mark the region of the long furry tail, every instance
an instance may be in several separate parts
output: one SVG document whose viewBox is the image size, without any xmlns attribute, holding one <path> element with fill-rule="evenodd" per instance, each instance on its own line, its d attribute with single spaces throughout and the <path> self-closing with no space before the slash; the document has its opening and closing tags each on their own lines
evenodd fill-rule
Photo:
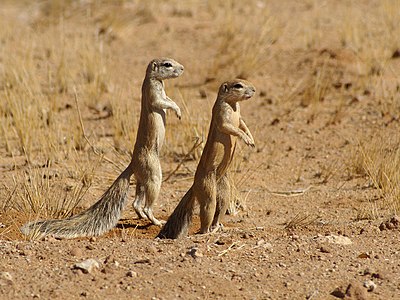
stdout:
<svg viewBox="0 0 400 300">
<path fill-rule="evenodd" d="M 21 228 L 21 232 L 26 235 L 37 238 L 41 238 L 47 235 L 52 235 L 61 238 L 72 238 L 90 236 L 97 236 L 102 234 L 113 228 L 117 224 L 126 201 L 129 189 L 129 184 L 132 173 L 129 165 L 97 202 L 85 211 L 65 219 L 40 221 L 27 223 Z"/>
<path fill-rule="evenodd" d="M 193 213 L 195 201 L 193 194 L 193 187 L 191 187 L 184 196 L 169 218 L 167 222 L 163 227 L 159 233 L 157 237 L 163 239 L 169 238 L 170 239 L 175 239 L 180 238 L 187 235 L 189 225 L 190 225 Z"/>
</svg>

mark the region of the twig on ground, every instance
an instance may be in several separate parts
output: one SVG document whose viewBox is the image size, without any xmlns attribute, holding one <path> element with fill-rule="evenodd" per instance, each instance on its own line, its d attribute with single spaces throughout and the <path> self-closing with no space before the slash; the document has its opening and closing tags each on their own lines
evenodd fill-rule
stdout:
<svg viewBox="0 0 400 300">
<path fill-rule="evenodd" d="M 201 145 L 203 141 L 198 137 L 197 137 L 195 142 L 191 149 L 188 152 L 181 160 L 179 164 L 177 166 L 164 180 L 164 182 L 168 181 L 179 169 L 184 163 L 191 154 Z"/>
<path fill-rule="evenodd" d="M 79 119 L 80 125 L 82 132 L 82 134 L 84 138 L 91 148 L 94 153 L 99 156 L 103 159 L 112 164 L 119 169 L 120 167 L 119 165 L 112 160 L 108 158 L 95 147 L 91 142 L 87 136 L 86 133 L 83 122 L 81 112 L 79 106 L 77 93 L 75 87 L 73 88 L 74 92 L 74 96 L 77 110 Z"/>
<path fill-rule="evenodd" d="M 306 188 L 297 189 L 293 190 L 285 191 L 272 191 L 267 188 L 267 190 L 270 194 L 279 195 L 277 196 L 292 197 L 302 195 L 308 191 L 312 188 L 312 185 L 311 185 Z"/>
<path fill-rule="evenodd" d="M 218 254 L 218 256 L 222 256 L 227 254 L 230 251 L 237 245 L 238 245 L 239 242 L 233 242 L 228 248 L 222 251 Z M 238 250 L 239 250 L 245 246 L 247 244 L 244 244 L 239 246 L 235 249 Z"/>
</svg>

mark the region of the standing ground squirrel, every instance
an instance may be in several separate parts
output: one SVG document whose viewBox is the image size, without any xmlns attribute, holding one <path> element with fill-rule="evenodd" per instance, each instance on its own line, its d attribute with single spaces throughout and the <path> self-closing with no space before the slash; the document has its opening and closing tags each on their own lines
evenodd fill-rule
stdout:
<svg viewBox="0 0 400 300">
<path fill-rule="evenodd" d="M 220 219 L 225 214 L 229 200 L 230 194 L 230 187 L 227 175 L 227 171 L 232 161 L 235 149 L 237 136 L 241 139 L 248 145 L 254 147 L 254 140 L 240 113 L 240 107 L 238 102 L 249 99 L 254 95 L 255 89 L 253 85 L 246 81 L 237 79 L 232 81 L 225 82 L 220 86 L 217 98 L 212 111 L 212 117 L 208 137 L 194 177 L 194 182 L 192 186 L 184 196 L 158 235 L 159 238 L 178 238 L 187 235 L 188 227 L 190 225 L 196 198 L 200 205 L 200 216 L 201 224 L 200 233 L 206 233 L 218 228 Z"/>
<path fill-rule="evenodd" d="M 87 236 L 98 236 L 114 227 L 119 219 L 128 195 L 130 177 L 134 174 L 137 181 L 136 190 L 136 195 L 133 206 L 140 218 L 148 218 L 153 224 L 161 226 L 161 222 L 154 217 L 152 207 L 160 192 L 162 177 L 159 155 L 164 139 L 165 133 L 166 109 L 174 110 L 178 118 L 181 118 L 181 112 L 177 104 L 166 95 L 164 88 L 163 80 L 178 77 L 183 73 L 184 67 L 173 59 L 167 58 L 153 59 L 148 65 L 142 87 L 141 113 L 136 142 L 130 164 L 96 203 L 85 211 L 65 219 L 57 220 L 49 220 L 27 223 L 21 229 L 23 234 L 41 237 L 52 234 L 56 237 L 71 238 Z"/>
</svg>

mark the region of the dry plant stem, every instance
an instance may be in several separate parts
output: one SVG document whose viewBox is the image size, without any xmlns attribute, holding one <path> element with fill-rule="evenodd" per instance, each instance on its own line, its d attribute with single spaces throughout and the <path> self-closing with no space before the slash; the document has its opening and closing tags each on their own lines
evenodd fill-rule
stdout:
<svg viewBox="0 0 400 300">
<path fill-rule="evenodd" d="M 159 238 L 178 238 L 186 235 L 190 224 L 196 199 L 200 205 L 200 213 L 201 227 L 199 233 L 208 233 L 219 227 L 221 217 L 225 214 L 229 201 L 231 190 L 227 173 L 232 161 L 236 146 L 236 138 L 240 138 L 248 145 L 254 147 L 254 139 L 241 116 L 239 102 L 245 100 L 249 99 L 255 94 L 255 89 L 253 85 L 246 81 L 237 79 L 232 81 L 224 82 L 220 87 L 218 95 L 213 108 L 211 122 L 209 132 L 206 143 L 195 174 L 194 183 L 182 199 L 158 235 Z"/>
<path fill-rule="evenodd" d="M 78 115 L 81 129 L 82 130 L 82 134 L 84 138 L 91 148 L 93 152 L 97 155 L 101 157 L 108 162 L 112 164 L 118 168 L 119 166 L 115 162 L 108 158 L 98 150 L 91 142 L 87 136 L 85 130 L 82 118 L 81 112 L 79 107 L 78 98 L 75 86 L 74 88 L 74 98 L 76 105 Z"/>
<path fill-rule="evenodd" d="M 254 10 L 251 23 L 248 19 L 235 18 L 236 12 L 242 8 L 238 1 L 223 1 L 224 8 L 219 30 L 218 38 L 215 42 L 219 44 L 218 51 L 215 56 L 210 67 L 208 75 L 212 78 L 221 78 L 223 81 L 233 77 L 247 78 L 265 66 L 270 58 L 269 49 L 278 38 L 279 32 L 275 21 L 266 8 L 261 8 Z M 249 6 L 254 5 L 254 1 L 247 1 Z M 246 55 L 241 54 L 246 53 Z"/>
<path fill-rule="evenodd" d="M 153 59 L 148 65 L 142 87 L 141 116 L 139 123 L 138 134 L 131 162 L 99 200 L 86 211 L 68 218 L 60 220 L 51 220 L 28 223 L 21 228 L 22 232 L 32 238 L 39 238 L 50 234 L 57 237 L 70 238 L 85 236 L 95 236 L 100 235 L 114 227 L 118 221 L 128 196 L 130 178 L 134 174 L 137 181 L 134 208 L 140 217 L 147 218 L 155 225 L 162 225 L 153 215 L 152 207 L 160 191 L 162 174 L 159 159 L 159 153 L 163 143 L 165 132 L 165 123 L 166 109 L 173 109 L 180 119 L 181 115 L 179 107 L 165 94 L 163 80 L 180 76 L 183 72 L 183 66 L 172 59 L 167 58 Z M 76 95 L 75 99 L 83 133 L 86 140 L 96 153 L 97 149 L 91 144 L 85 133 Z M 144 209 L 142 206 L 144 201 Z"/>
<path fill-rule="evenodd" d="M 383 205 L 390 208 L 390 212 L 397 214 L 400 209 L 400 200 L 399 202 L 400 190 L 399 188 L 400 182 L 399 168 L 400 164 L 400 152 L 397 147 L 398 143 L 398 138 L 388 137 L 380 137 L 378 136 L 364 145 L 359 144 L 359 151 L 362 157 L 362 166 L 375 187 L 376 187 L 384 201 Z"/>
<path fill-rule="evenodd" d="M 306 226 L 311 224 L 315 222 L 318 218 L 318 216 L 311 217 L 309 214 L 298 213 L 285 225 L 285 229 L 291 229 L 296 228 L 300 226 Z"/>
<path fill-rule="evenodd" d="M 304 194 L 308 191 L 314 186 L 311 185 L 306 188 L 300 189 L 291 190 L 287 191 L 272 191 L 267 188 L 265 189 L 271 194 L 277 195 L 279 196 L 290 197 L 299 196 Z"/>
<path fill-rule="evenodd" d="M 190 157 L 195 150 L 200 146 L 201 146 L 202 142 L 198 137 L 196 140 L 196 141 L 192 147 L 186 155 L 182 158 L 180 162 L 177 166 L 164 180 L 164 182 L 168 181 L 179 169 L 185 162 L 188 157 Z"/>
<path fill-rule="evenodd" d="M 233 242 L 228 248 L 222 251 L 217 255 L 219 256 L 223 256 L 229 253 L 229 251 L 232 251 L 235 246 L 239 244 L 239 242 Z M 245 247 L 246 244 L 244 244 L 240 245 L 237 249 L 236 247 L 236 250 L 240 250 L 241 248 Z"/>
</svg>

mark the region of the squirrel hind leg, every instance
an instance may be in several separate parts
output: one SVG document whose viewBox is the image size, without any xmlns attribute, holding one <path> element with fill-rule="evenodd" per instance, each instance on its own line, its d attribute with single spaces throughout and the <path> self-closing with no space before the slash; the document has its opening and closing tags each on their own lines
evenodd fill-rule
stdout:
<svg viewBox="0 0 400 300">
<path fill-rule="evenodd" d="M 144 189 L 143 185 L 139 182 L 137 182 L 136 187 L 136 193 L 135 198 L 133 202 L 133 206 L 134 210 L 140 219 L 146 219 L 148 218 L 146 214 L 145 214 L 143 210 L 143 206 L 145 195 Z"/>
</svg>

